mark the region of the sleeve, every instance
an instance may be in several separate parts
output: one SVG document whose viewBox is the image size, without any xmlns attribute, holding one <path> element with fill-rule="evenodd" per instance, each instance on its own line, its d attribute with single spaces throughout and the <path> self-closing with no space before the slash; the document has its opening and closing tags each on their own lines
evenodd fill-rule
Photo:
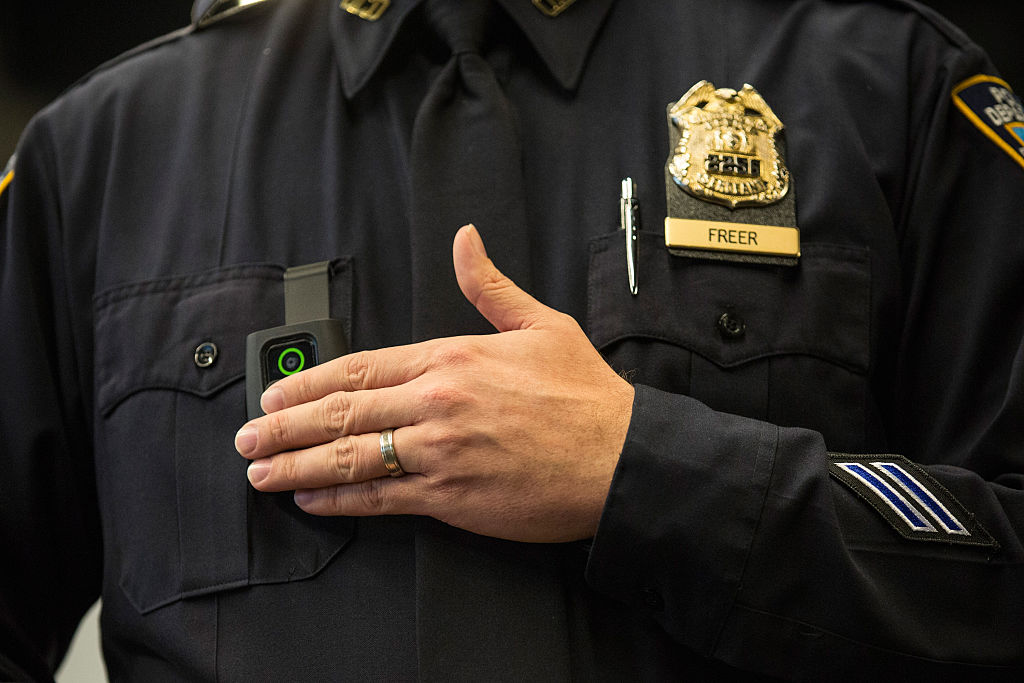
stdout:
<svg viewBox="0 0 1024 683">
<path fill-rule="evenodd" d="M 966 84 L 983 85 L 973 108 L 986 117 L 985 107 L 1002 98 L 1009 108 L 994 110 L 1010 128 L 1019 104 L 975 77 L 994 72 L 981 51 L 968 46 L 927 69 L 910 90 L 924 94 L 909 110 L 916 134 L 901 221 L 900 256 L 905 295 L 896 366 L 886 390 L 894 395 L 887 419 L 902 455 L 832 453 L 820 433 L 774 425 L 713 411 L 692 398 L 638 386 L 629 433 L 589 558 L 587 580 L 596 589 L 652 615 L 681 644 L 734 666 L 786 678 L 828 680 L 905 675 L 1019 680 L 1024 668 L 1024 297 L 1024 159 L 1012 145 L 998 145 L 952 96 Z"/>
<path fill-rule="evenodd" d="M 20 145 L 16 163 L 6 170 L 0 196 L 0 321 L 4 347 L 0 357 L 0 375 L 4 378 L 0 401 L 0 548 L 4 549 L 0 566 L 0 680 L 47 680 L 60 663 L 82 615 L 99 594 L 102 549 L 95 490 L 95 479 L 81 359 L 84 352 L 72 328 L 66 273 L 67 255 L 62 247 L 60 206 L 55 188 L 52 150 L 44 124 L 37 119 L 27 130 Z"/>
</svg>

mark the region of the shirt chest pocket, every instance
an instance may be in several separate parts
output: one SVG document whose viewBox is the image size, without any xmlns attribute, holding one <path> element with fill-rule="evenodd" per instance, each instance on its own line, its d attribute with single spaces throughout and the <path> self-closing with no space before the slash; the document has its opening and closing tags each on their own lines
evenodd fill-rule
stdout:
<svg viewBox="0 0 1024 683">
<path fill-rule="evenodd" d="M 104 529 L 107 572 L 114 572 L 122 589 L 140 612 L 145 613 L 183 598 L 241 586 L 301 580 L 317 574 L 348 542 L 354 529 L 351 518 L 313 518 L 295 507 L 290 494 L 262 494 L 249 487 L 245 474 L 247 463 L 233 449 L 234 434 L 245 421 L 245 339 L 249 333 L 284 323 L 282 269 L 274 266 L 239 266 L 187 277 L 132 284 L 100 294 L 95 301 L 97 474 Z M 347 261 L 331 264 L 331 316 L 350 321 L 351 266 Z"/>
<path fill-rule="evenodd" d="M 864 441 L 868 391 L 870 293 L 870 259 L 867 249 L 806 244 L 798 267 L 751 265 L 673 256 L 666 250 L 661 234 L 640 234 L 639 293 L 634 298 L 627 289 L 624 238 L 620 232 L 595 239 L 591 245 L 588 299 L 588 331 L 593 342 L 615 368 L 635 382 L 693 396 L 715 409 L 788 426 L 801 426 L 822 432 L 832 448 L 853 448 Z"/>
</svg>

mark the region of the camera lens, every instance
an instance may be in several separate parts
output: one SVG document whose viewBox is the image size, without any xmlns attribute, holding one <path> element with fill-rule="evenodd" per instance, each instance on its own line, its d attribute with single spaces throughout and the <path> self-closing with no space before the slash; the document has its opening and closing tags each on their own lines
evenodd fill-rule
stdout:
<svg viewBox="0 0 1024 683">
<path fill-rule="evenodd" d="M 304 368 L 306 361 L 305 354 L 299 349 L 294 347 L 290 347 L 282 351 L 278 359 L 278 368 L 283 375 L 291 375 L 300 371 Z"/>
<path fill-rule="evenodd" d="M 263 368 L 264 387 L 285 378 L 317 365 L 318 360 L 316 339 L 309 335 L 300 333 L 272 340 L 261 353 L 261 361 Z"/>
</svg>

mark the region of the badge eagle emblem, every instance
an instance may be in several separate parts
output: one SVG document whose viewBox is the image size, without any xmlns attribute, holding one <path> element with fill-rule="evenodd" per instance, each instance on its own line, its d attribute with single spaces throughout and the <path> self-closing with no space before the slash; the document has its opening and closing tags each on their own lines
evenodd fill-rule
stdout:
<svg viewBox="0 0 1024 683">
<path fill-rule="evenodd" d="M 789 189 L 790 175 L 777 146 L 776 137 L 785 127 L 759 93 L 747 83 L 739 92 L 726 88 L 717 89 L 711 82 L 705 80 L 696 84 L 670 108 L 669 114 L 680 135 L 668 169 L 677 184 L 688 193 L 700 199 L 731 208 L 769 205 L 782 199 Z"/>
</svg>

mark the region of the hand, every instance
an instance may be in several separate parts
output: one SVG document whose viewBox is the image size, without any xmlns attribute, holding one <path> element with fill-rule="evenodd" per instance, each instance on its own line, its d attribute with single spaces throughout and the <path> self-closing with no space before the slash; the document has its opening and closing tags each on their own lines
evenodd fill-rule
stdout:
<svg viewBox="0 0 1024 683">
<path fill-rule="evenodd" d="M 606 364 L 574 319 L 536 302 L 494 267 L 474 226 L 464 226 L 455 237 L 452 254 L 461 291 L 496 328 L 498 334 L 438 339 L 412 345 L 355 353 L 312 368 L 276 383 L 261 398 L 266 415 L 247 424 L 236 436 L 236 449 L 252 461 L 249 479 L 259 491 L 296 490 L 295 502 L 308 513 L 320 515 L 426 514 L 447 523 L 483 535 L 528 542 L 562 542 L 594 535 L 631 418 L 633 388 Z M 380 431 L 392 427 L 396 454 L 406 477 L 388 477 L 379 446 Z"/>
</svg>

